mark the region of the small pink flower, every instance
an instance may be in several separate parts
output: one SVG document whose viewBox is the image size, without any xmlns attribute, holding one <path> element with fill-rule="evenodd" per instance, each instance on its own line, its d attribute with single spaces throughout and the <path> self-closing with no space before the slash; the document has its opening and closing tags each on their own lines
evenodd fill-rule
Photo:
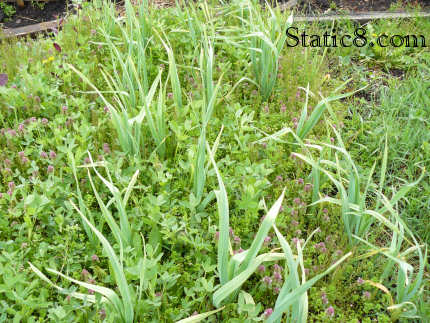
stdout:
<svg viewBox="0 0 430 323">
<path fill-rule="evenodd" d="M 88 289 L 88 293 L 91 295 L 92 295 L 96 292 L 94 290 L 90 289 Z"/>
<path fill-rule="evenodd" d="M 55 159 L 57 155 L 54 151 L 51 150 L 49 153 L 49 157 L 52 159 Z"/>
<path fill-rule="evenodd" d="M 273 313 L 273 309 L 271 308 L 269 308 L 265 310 L 264 313 L 265 318 L 269 318 L 272 314 Z"/>
<path fill-rule="evenodd" d="M 298 198 L 294 198 L 293 202 L 298 205 L 302 202 L 301 201 L 300 198 L 296 197 Z"/>
<path fill-rule="evenodd" d="M 278 181 L 282 181 L 283 179 L 281 175 L 277 175 L 279 176 L 276 176 L 275 180 Z"/>
<path fill-rule="evenodd" d="M 278 287 L 274 287 L 273 289 L 273 293 L 276 295 L 280 293 L 280 288 Z"/>
<path fill-rule="evenodd" d="M 334 316 L 334 312 L 335 312 L 333 307 L 331 306 L 329 306 L 326 311 L 327 316 L 332 317 Z"/>
<path fill-rule="evenodd" d="M 312 184 L 306 184 L 304 187 L 304 191 L 306 192 L 310 192 L 312 189 Z"/>
<path fill-rule="evenodd" d="M 11 165 L 11 161 L 10 160 L 6 158 L 4 161 L 4 163 L 6 166 L 10 166 Z"/>
<path fill-rule="evenodd" d="M 24 124 L 19 124 L 18 129 L 18 131 L 23 132 L 24 130 Z"/>
<path fill-rule="evenodd" d="M 62 110 L 64 114 L 65 113 L 68 111 L 68 107 L 66 106 L 62 106 Z"/>
<path fill-rule="evenodd" d="M 108 106 L 104 106 L 104 108 L 103 108 L 105 113 L 109 113 L 110 112 Z"/>
<path fill-rule="evenodd" d="M 66 301 L 69 302 L 71 301 L 71 296 L 69 295 L 66 296 Z"/>
<path fill-rule="evenodd" d="M 104 308 L 102 308 L 101 310 L 100 308 L 99 315 L 101 320 L 103 321 L 106 317 L 106 312 Z"/>
<path fill-rule="evenodd" d="M 95 254 L 94 253 L 91 257 L 92 261 L 94 262 L 98 262 L 99 261 L 99 257 Z"/>
<path fill-rule="evenodd" d="M 14 190 L 15 186 L 15 183 L 12 181 L 8 183 L 8 187 L 10 190 Z"/>
<path fill-rule="evenodd" d="M 357 280 L 357 284 L 361 285 L 365 282 L 364 281 L 360 276 Z"/>
<path fill-rule="evenodd" d="M 264 239 L 264 245 L 268 245 L 271 241 L 271 237 L 270 236 L 266 236 Z"/>
<path fill-rule="evenodd" d="M 334 143 L 335 140 L 332 136 L 330 139 L 331 143 Z"/>
<path fill-rule="evenodd" d="M 106 143 L 104 143 L 103 146 L 103 151 L 107 154 L 111 153 L 110 152 L 110 148 L 108 144 Z"/>
<path fill-rule="evenodd" d="M 41 120 L 42 124 L 46 125 L 47 123 L 48 125 L 48 119 L 44 118 Z"/>
<path fill-rule="evenodd" d="M 219 239 L 220 232 L 218 231 L 216 231 L 215 236 L 215 240 L 218 241 Z"/>
<path fill-rule="evenodd" d="M 298 184 L 299 184 L 303 185 L 304 183 L 304 182 L 303 178 L 298 178 L 300 179 L 297 179 Z"/>
<path fill-rule="evenodd" d="M 266 269 L 264 265 L 259 265 L 261 266 L 258 266 L 257 270 L 260 272 L 265 272 Z"/>
<path fill-rule="evenodd" d="M 22 164 L 26 164 L 29 163 L 29 159 L 28 158 L 24 156 L 24 157 L 21 158 L 21 162 Z"/>
<path fill-rule="evenodd" d="M 84 278 L 88 277 L 90 273 L 84 268 L 81 273 L 81 274 Z"/>
<path fill-rule="evenodd" d="M 370 292 L 366 291 L 364 292 L 363 293 L 363 297 L 367 299 L 370 299 L 371 295 Z"/>
<path fill-rule="evenodd" d="M 282 280 L 282 275 L 278 272 L 274 272 L 273 276 L 275 281 L 281 282 Z"/>
<path fill-rule="evenodd" d="M 298 211 L 294 209 L 293 210 L 292 208 L 291 213 L 292 216 L 296 216 L 298 213 Z"/>
<path fill-rule="evenodd" d="M 89 164 L 90 162 L 89 156 L 88 158 L 87 156 L 84 160 L 85 165 L 86 164 Z"/>
<path fill-rule="evenodd" d="M 156 293 L 155 294 L 156 297 L 161 297 L 162 295 L 162 293 L 160 292 L 158 292 Z"/>
<path fill-rule="evenodd" d="M 281 109 L 280 107 L 280 112 L 283 113 L 285 113 L 287 108 L 285 104 L 282 104 Z"/>
<path fill-rule="evenodd" d="M 298 121 L 298 120 L 295 116 L 292 120 L 293 123 L 297 123 Z"/>
<path fill-rule="evenodd" d="M 9 129 L 8 132 L 8 134 L 12 137 L 13 137 L 17 136 L 17 132 L 13 129 Z"/>
<path fill-rule="evenodd" d="M 47 172 L 50 173 L 52 173 L 54 171 L 54 167 L 51 165 L 50 164 L 47 168 Z"/>
<path fill-rule="evenodd" d="M 46 152 L 42 151 L 41 150 L 40 157 L 44 159 L 48 158 L 48 154 Z"/>
<path fill-rule="evenodd" d="M 167 95 L 168 98 L 171 99 L 173 98 L 173 93 L 171 92 L 170 91 Z"/>
<path fill-rule="evenodd" d="M 233 240 L 235 244 L 239 244 L 238 245 L 242 242 L 241 241 L 240 237 L 236 236 L 234 236 Z"/>
<path fill-rule="evenodd" d="M 271 277 L 267 276 L 264 276 L 262 280 L 265 284 L 270 285 L 272 284 L 272 280 Z"/>
<path fill-rule="evenodd" d="M 295 220 L 292 220 L 291 223 L 292 226 L 298 226 L 299 224 L 299 222 Z"/>
<path fill-rule="evenodd" d="M 98 161 L 102 161 L 104 159 L 102 155 L 98 155 L 97 157 Z"/>
<path fill-rule="evenodd" d="M 325 214 L 329 213 L 328 212 L 328 210 L 329 209 L 325 208 L 321 211 Z"/>
<path fill-rule="evenodd" d="M 293 237 L 295 238 L 292 238 L 292 242 L 294 246 L 295 244 L 295 246 L 299 243 L 299 239 L 297 237 Z"/>
<path fill-rule="evenodd" d="M 33 123 L 37 121 L 36 117 L 31 117 L 30 120 L 30 122 L 34 122 Z"/>
</svg>

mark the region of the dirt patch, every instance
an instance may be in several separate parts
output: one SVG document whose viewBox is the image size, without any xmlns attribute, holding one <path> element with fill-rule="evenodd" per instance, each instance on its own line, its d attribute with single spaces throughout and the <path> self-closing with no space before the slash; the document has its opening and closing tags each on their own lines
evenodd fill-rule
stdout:
<svg viewBox="0 0 430 323">
<path fill-rule="evenodd" d="M 54 20 L 59 17 L 64 16 L 67 11 L 69 1 L 65 0 L 58 0 L 44 3 L 40 2 L 39 4 L 35 2 L 25 2 L 25 7 L 21 8 L 15 6 L 16 13 L 10 18 L 4 16 L 2 22 L 3 27 L 8 28 L 12 28 L 21 27 L 42 22 Z M 8 21 L 4 20 L 8 19 Z"/>
</svg>

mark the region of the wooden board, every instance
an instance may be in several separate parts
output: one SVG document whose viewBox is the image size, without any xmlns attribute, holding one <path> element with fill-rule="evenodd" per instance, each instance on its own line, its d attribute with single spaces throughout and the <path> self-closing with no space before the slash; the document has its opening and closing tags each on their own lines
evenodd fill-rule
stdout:
<svg viewBox="0 0 430 323">
<path fill-rule="evenodd" d="M 349 20 L 360 21 L 368 21 L 378 19 L 397 19 L 419 17 L 430 17 L 430 12 L 418 12 L 414 13 L 402 12 L 368 12 L 366 13 L 361 13 L 342 15 L 332 15 L 310 16 L 295 16 L 294 19 L 295 22 L 303 22 L 326 21 L 333 21 L 345 19 Z"/>
<path fill-rule="evenodd" d="M 60 20 L 52 20 L 54 21 L 44 22 L 27 26 L 9 29 L 4 29 L 2 34 L 0 38 L 6 38 L 17 37 L 34 34 L 35 33 L 42 32 L 54 29 L 57 29 L 59 25 Z"/>
</svg>

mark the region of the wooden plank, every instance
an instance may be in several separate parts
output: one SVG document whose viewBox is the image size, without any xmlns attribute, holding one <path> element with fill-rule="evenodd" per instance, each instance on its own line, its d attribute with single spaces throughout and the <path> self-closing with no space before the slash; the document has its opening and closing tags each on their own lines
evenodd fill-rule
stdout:
<svg viewBox="0 0 430 323">
<path fill-rule="evenodd" d="M 381 12 L 373 11 L 375 12 L 358 13 L 354 14 L 340 15 L 332 15 L 310 16 L 295 16 L 294 19 L 295 22 L 304 22 L 327 21 L 333 21 L 347 19 L 347 20 L 362 21 L 366 21 L 378 19 L 398 19 L 418 17 L 430 17 L 430 12 L 417 12 L 413 13 L 405 12 Z"/>
<path fill-rule="evenodd" d="M 40 32 L 47 31 L 51 29 L 57 29 L 59 25 L 60 21 L 61 20 L 52 20 L 54 21 L 44 22 L 27 26 L 9 29 L 4 29 L 3 32 L 3 38 L 5 38 L 18 37 Z"/>
</svg>

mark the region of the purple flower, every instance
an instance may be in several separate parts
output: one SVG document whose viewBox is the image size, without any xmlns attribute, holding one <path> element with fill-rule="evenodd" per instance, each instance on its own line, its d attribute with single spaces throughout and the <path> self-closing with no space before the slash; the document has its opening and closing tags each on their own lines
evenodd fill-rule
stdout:
<svg viewBox="0 0 430 323">
<path fill-rule="evenodd" d="M 158 292 L 156 293 L 155 294 L 156 297 L 161 297 L 162 295 L 162 293 L 160 292 Z"/>
<path fill-rule="evenodd" d="M 271 241 L 271 237 L 270 236 L 266 236 L 264 239 L 264 245 L 268 245 Z"/>
<path fill-rule="evenodd" d="M 20 158 L 24 158 L 25 156 L 25 152 L 24 151 L 20 151 L 19 153 L 18 151 L 18 155 Z"/>
<path fill-rule="evenodd" d="M 109 113 L 110 112 L 108 106 L 104 106 L 104 108 L 103 108 L 105 113 Z"/>
<path fill-rule="evenodd" d="M 47 172 L 50 173 L 52 173 L 54 171 L 54 167 L 51 165 L 50 164 L 47 168 Z"/>
<path fill-rule="evenodd" d="M 370 299 L 371 295 L 370 292 L 366 291 L 364 292 L 363 293 L 363 297 L 367 299 Z"/>
<path fill-rule="evenodd" d="M 326 311 L 326 313 L 329 317 L 333 317 L 334 315 L 334 308 L 331 306 L 329 306 Z"/>
<path fill-rule="evenodd" d="M 4 162 L 6 166 L 10 166 L 11 165 L 11 161 L 10 160 L 6 158 L 4 161 Z"/>
<path fill-rule="evenodd" d="M 87 156 L 84 160 L 85 165 L 86 164 L 89 164 L 90 162 L 89 156 L 88 158 Z"/>
<path fill-rule="evenodd" d="M 18 131 L 23 132 L 25 127 L 24 128 L 24 124 L 19 124 L 18 129 Z"/>
<path fill-rule="evenodd" d="M 171 99 L 173 98 L 173 93 L 171 92 L 170 91 L 167 95 L 168 98 Z"/>
<path fill-rule="evenodd" d="M 29 160 L 28 158 L 24 156 L 24 157 L 21 158 L 21 162 L 22 164 L 26 164 L 30 161 Z"/>
<path fill-rule="evenodd" d="M 302 202 L 301 201 L 299 197 L 295 197 L 297 198 L 294 198 L 293 202 L 298 205 Z"/>
<path fill-rule="evenodd" d="M 291 213 L 292 216 L 296 216 L 298 213 L 298 211 L 294 209 L 293 210 L 292 208 Z"/>
<path fill-rule="evenodd" d="M 241 242 L 241 241 L 240 237 L 236 236 L 235 235 L 233 239 L 234 243 L 235 243 L 239 245 Z"/>
<path fill-rule="evenodd" d="M 278 272 L 275 271 L 273 275 L 275 281 L 280 282 L 282 282 L 282 275 Z"/>
<path fill-rule="evenodd" d="M 311 184 L 306 184 L 304 187 L 304 191 L 306 192 L 310 192 L 312 190 L 312 186 L 314 185 Z"/>
<path fill-rule="evenodd" d="M 277 175 L 279 176 L 276 176 L 275 180 L 278 181 L 282 181 L 283 179 L 281 175 Z"/>
<path fill-rule="evenodd" d="M 276 287 L 273 288 L 273 293 L 276 295 L 280 293 L 280 288 L 276 286 Z"/>
<path fill-rule="evenodd" d="M 37 121 L 36 117 L 31 117 L 30 120 L 30 122 L 36 122 Z"/>
<path fill-rule="evenodd" d="M 48 125 L 48 119 L 44 118 L 41 120 L 42 124 L 46 125 L 47 123 Z"/>
<path fill-rule="evenodd" d="M 13 137 L 17 136 L 17 132 L 13 129 L 9 129 L 8 132 L 8 134 L 12 137 Z"/>
<path fill-rule="evenodd" d="M 99 257 L 95 254 L 94 253 L 91 257 L 92 261 L 94 262 L 98 262 L 99 261 Z"/>
<path fill-rule="evenodd" d="M 40 154 L 40 157 L 44 159 L 48 158 L 48 154 L 45 152 L 43 150 Z"/>
<path fill-rule="evenodd" d="M 84 278 L 88 277 L 90 273 L 84 268 L 81 273 L 81 274 Z"/>
<path fill-rule="evenodd" d="M 12 181 L 8 183 L 8 188 L 13 191 L 15 187 L 15 183 Z"/>
<path fill-rule="evenodd" d="M 274 266 L 274 271 L 277 272 L 282 272 L 283 268 L 282 270 L 282 267 L 275 263 Z"/>
<path fill-rule="evenodd" d="M 100 308 L 99 315 L 101 320 L 104 320 L 106 317 L 106 312 L 104 308 L 102 308 L 101 310 Z"/>
<path fill-rule="evenodd" d="M 66 296 L 66 301 L 69 302 L 71 301 L 71 296 L 69 295 Z"/>
<path fill-rule="evenodd" d="M 272 278 L 268 276 L 264 276 L 262 280 L 263 282 L 264 283 L 268 285 L 271 285 L 272 283 Z"/>
<path fill-rule="evenodd" d="M 299 185 L 300 184 L 303 185 L 304 183 L 304 182 L 303 178 L 299 178 L 297 181 Z"/>
<path fill-rule="evenodd" d="M 219 239 L 220 232 L 218 231 L 216 231 L 215 236 L 215 240 L 218 241 Z"/>
<path fill-rule="evenodd" d="M 281 109 L 280 107 L 280 112 L 283 113 L 287 112 L 286 111 L 286 107 L 287 108 L 285 104 L 282 104 Z"/>
<path fill-rule="evenodd" d="M 272 314 L 273 313 L 273 309 L 271 308 L 269 308 L 265 310 L 264 313 L 265 318 L 269 318 Z"/>
<path fill-rule="evenodd" d="M 107 154 L 111 153 L 110 152 L 110 148 L 108 144 L 106 143 L 104 143 L 103 146 L 103 151 Z"/>
<path fill-rule="evenodd" d="M 296 93 L 296 99 L 299 99 L 300 97 L 300 89 L 298 89 Z"/>
<path fill-rule="evenodd" d="M 329 213 L 328 212 L 328 210 L 329 209 L 325 208 L 321 211 L 325 214 Z"/>
<path fill-rule="evenodd" d="M 299 242 L 299 238 L 295 237 L 291 239 L 293 240 L 292 241 L 293 245 L 295 245 L 296 246 Z"/>
<path fill-rule="evenodd" d="M 3 73 L 1 74 L 0 75 L 0 86 L 5 86 L 7 84 L 8 80 L 8 75 Z"/>
<path fill-rule="evenodd" d="M 258 266 L 257 270 L 260 272 L 265 272 L 266 269 L 264 265 L 259 265 L 261 266 Z"/>
<path fill-rule="evenodd" d="M 229 233 L 232 237 L 234 234 L 234 232 L 232 228 L 230 226 L 229 229 Z"/>
<path fill-rule="evenodd" d="M 68 111 L 68 107 L 66 106 L 62 106 L 62 110 L 64 114 L 65 113 Z"/>
<path fill-rule="evenodd" d="M 299 222 L 295 220 L 292 220 L 291 223 L 292 226 L 298 226 L 299 224 Z"/>
<path fill-rule="evenodd" d="M 96 292 L 94 290 L 90 289 L 88 289 L 88 293 L 91 295 L 92 295 Z"/>
<path fill-rule="evenodd" d="M 333 137 L 330 138 L 331 143 L 335 143 L 333 142 L 335 141 Z"/>
<path fill-rule="evenodd" d="M 360 286 L 361 285 L 365 282 L 364 281 L 360 276 L 357 280 L 357 282 Z"/>
<path fill-rule="evenodd" d="M 57 155 L 54 151 L 51 150 L 49 153 L 49 157 L 52 159 L 55 159 Z"/>
</svg>

